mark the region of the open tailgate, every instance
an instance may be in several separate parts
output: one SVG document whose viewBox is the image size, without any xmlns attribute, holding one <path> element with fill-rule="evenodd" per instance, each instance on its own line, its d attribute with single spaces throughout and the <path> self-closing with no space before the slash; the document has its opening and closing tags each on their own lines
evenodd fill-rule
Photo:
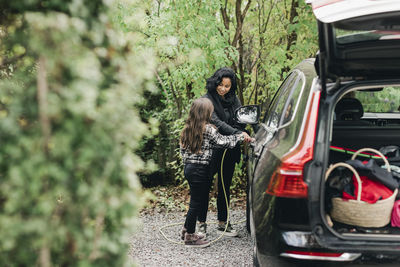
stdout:
<svg viewBox="0 0 400 267">
<path fill-rule="evenodd" d="M 317 71 L 323 80 L 327 78 L 334 80 L 340 77 L 349 77 L 367 79 L 377 79 L 400 78 L 400 0 L 313 0 L 311 4 L 319 25 L 319 40 L 320 50 Z"/>
</svg>

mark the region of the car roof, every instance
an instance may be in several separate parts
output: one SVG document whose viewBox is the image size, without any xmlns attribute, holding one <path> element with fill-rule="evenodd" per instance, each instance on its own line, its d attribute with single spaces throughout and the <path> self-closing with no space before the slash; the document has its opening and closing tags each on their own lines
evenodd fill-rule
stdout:
<svg viewBox="0 0 400 267">
<path fill-rule="evenodd" d="M 396 11 L 400 11 L 400 1 L 398 0 L 331 0 L 311 0 L 306 3 L 311 3 L 313 10 L 314 14 L 318 20 L 324 23 L 331 23 L 358 17 L 390 12 Z"/>
</svg>

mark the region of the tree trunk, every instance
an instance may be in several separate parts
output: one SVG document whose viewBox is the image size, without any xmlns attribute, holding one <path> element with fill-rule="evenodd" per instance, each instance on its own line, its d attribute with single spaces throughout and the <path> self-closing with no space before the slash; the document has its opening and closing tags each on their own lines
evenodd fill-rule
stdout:
<svg viewBox="0 0 400 267">
<path fill-rule="evenodd" d="M 286 56 L 287 59 L 290 60 L 292 59 L 292 56 L 290 52 L 291 47 L 297 40 L 297 35 L 296 31 L 291 31 L 287 36 Z M 289 22 L 288 25 L 298 24 L 296 23 L 298 22 L 294 22 L 295 17 L 298 16 L 297 8 L 299 7 L 299 3 L 298 0 L 292 0 L 290 10 Z M 283 79 L 283 75 L 284 73 L 289 71 L 289 67 L 288 66 L 284 66 L 281 70 L 281 79 Z"/>
<path fill-rule="evenodd" d="M 244 20 L 249 9 L 251 4 L 252 0 L 248 0 L 248 1 L 242 13 L 242 0 L 236 0 L 235 5 L 235 11 L 236 27 L 234 37 L 231 43 L 231 46 L 237 48 L 239 52 L 239 61 L 237 65 L 233 63 L 233 68 L 235 72 L 239 74 L 238 85 L 238 89 L 237 93 L 242 104 L 244 103 L 244 98 L 243 94 L 244 88 L 246 88 L 248 83 L 245 77 L 244 50 L 244 46 L 242 36 L 242 31 Z"/>
<path fill-rule="evenodd" d="M 238 83 L 238 92 L 239 98 L 241 103 L 244 104 L 244 98 L 243 93 L 245 86 L 246 88 L 245 81 L 245 73 L 243 61 L 244 54 L 244 50 L 242 38 L 240 36 L 239 43 L 239 62 L 238 66 L 239 76 L 240 77 Z"/>
<path fill-rule="evenodd" d="M 298 0 L 292 0 L 290 14 L 289 23 L 290 25 L 295 24 L 297 24 L 297 22 L 294 22 L 295 17 L 298 16 L 297 8 L 299 7 L 299 3 Z M 297 35 L 296 31 L 292 31 L 287 37 L 287 46 L 286 51 L 289 52 L 291 47 L 297 40 Z M 292 59 L 292 57 L 290 53 L 286 53 L 286 55 L 288 59 Z"/>
<path fill-rule="evenodd" d="M 39 119 L 42 133 L 43 137 L 43 148 L 47 156 L 49 147 L 51 131 L 50 120 L 48 116 L 48 87 L 47 78 L 46 59 L 42 56 L 38 60 L 37 83 L 37 95 L 39 111 Z"/>
<path fill-rule="evenodd" d="M 176 102 L 177 110 L 177 118 L 181 118 L 182 116 L 182 108 L 183 104 L 182 103 L 182 99 L 178 91 L 176 91 L 172 82 L 170 80 L 169 85 L 170 83 L 170 89 L 175 102 Z M 167 72 L 170 79 L 171 75 L 171 74 L 169 70 L 167 70 Z"/>
</svg>

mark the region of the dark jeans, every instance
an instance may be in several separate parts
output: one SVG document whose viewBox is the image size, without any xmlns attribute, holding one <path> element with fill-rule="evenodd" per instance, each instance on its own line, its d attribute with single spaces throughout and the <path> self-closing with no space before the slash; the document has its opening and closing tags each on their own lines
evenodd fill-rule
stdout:
<svg viewBox="0 0 400 267">
<path fill-rule="evenodd" d="M 211 177 L 213 177 L 215 173 L 218 173 L 218 184 L 217 207 L 217 214 L 218 221 L 227 221 L 227 208 L 223 189 L 221 179 L 221 162 L 224 150 L 220 149 L 215 151 L 212 161 L 211 166 Z M 225 155 L 223 165 L 223 178 L 228 204 L 229 206 L 230 200 L 230 188 L 237 158 L 238 158 L 237 151 L 230 149 L 228 149 Z M 198 217 L 198 221 L 202 222 L 206 222 L 207 210 L 204 212 L 201 212 Z M 207 208 L 208 210 L 208 200 L 207 202 Z"/>
<path fill-rule="evenodd" d="M 190 187 L 190 202 L 189 209 L 187 213 L 185 223 L 184 225 L 188 233 L 195 233 L 196 220 L 200 214 L 206 214 L 208 209 L 209 194 L 211 182 L 210 169 L 209 165 L 201 164 L 195 164 L 189 163 L 185 164 L 184 171 L 185 178 L 187 179 Z"/>
</svg>

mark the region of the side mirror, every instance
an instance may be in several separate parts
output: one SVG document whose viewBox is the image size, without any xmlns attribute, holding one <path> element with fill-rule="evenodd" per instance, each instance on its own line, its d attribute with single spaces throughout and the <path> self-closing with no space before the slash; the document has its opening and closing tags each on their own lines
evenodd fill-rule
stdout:
<svg viewBox="0 0 400 267">
<path fill-rule="evenodd" d="M 235 111 L 235 120 L 240 123 L 247 124 L 258 124 L 260 116 L 260 109 L 258 105 L 246 105 L 248 106 L 243 106 L 239 108 Z"/>
</svg>

